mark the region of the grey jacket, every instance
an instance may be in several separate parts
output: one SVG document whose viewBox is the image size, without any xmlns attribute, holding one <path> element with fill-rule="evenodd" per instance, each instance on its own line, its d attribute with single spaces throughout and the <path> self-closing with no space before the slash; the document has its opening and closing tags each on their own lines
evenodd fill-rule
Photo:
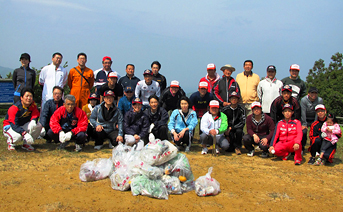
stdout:
<svg viewBox="0 0 343 212">
<path fill-rule="evenodd" d="M 306 126 L 309 127 L 317 118 L 316 112 L 315 111 L 315 107 L 319 104 L 323 104 L 323 99 L 320 97 L 319 97 L 313 102 L 310 101 L 308 97 L 309 96 L 306 96 L 302 98 L 300 103 L 301 109 L 301 122 L 302 126 Z"/>
</svg>

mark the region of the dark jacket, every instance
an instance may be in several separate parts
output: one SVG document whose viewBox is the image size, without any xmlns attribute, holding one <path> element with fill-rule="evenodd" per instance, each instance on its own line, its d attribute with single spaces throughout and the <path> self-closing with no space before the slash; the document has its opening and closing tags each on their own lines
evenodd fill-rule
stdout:
<svg viewBox="0 0 343 212">
<path fill-rule="evenodd" d="M 259 136 L 259 137 L 264 136 L 268 136 L 266 137 L 268 141 L 269 142 L 270 142 L 272 138 L 275 127 L 275 125 L 273 121 L 268 115 L 264 114 L 263 114 L 261 119 L 260 122 L 257 123 L 253 118 L 253 114 L 252 114 L 248 116 L 246 120 L 247 132 L 250 136 L 254 136 L 252 135 L 255 134 Z"/>
<path fill-rule="evenodd" d="M 222 108 L 222 112 L 227 116 L 228 123 L 228 127 L 232 127 L 232 130 L 239 129 L 243 129 L 245 124 L 245 118 L 246 120 L 245 114 L 245 110 L 239 105 L 236 106 L 238 107 L 234 109 L 230 106 L 226 106 Z"/>
<path fill-rule="evenodd" d="M 34 89 L 33 88 L 35 84 L 36 76 L 36 72 L 29 67 L 26 68 L 26 82 L 25 79 L 25 71 L 23 67 L 21 67 L 14 70 L 12 78 L 13 84 L 15 91 L 20 93 L 22 89 L 22 88 L 27 87 Z"/>
<path fill-rule="evenodd" d="M 167 85 L 165 76 L 164 76 L 159 73 L 155 74 L 157 75 L 153 75 L 153 80 L 154 80 L 158 82 L 160 86 L 160 90 L 163 91 L 166 87 Z"/>
<path fill-rule="evenodd" d="M 159 107 L 158 106 L 157 112 L 154 114 L 153 115 L 150 108 L 144 111 L 144 112 L 147 116 L 149 120 L 150 125 L 151 124 L 153 123 L 155 126 L 153 127 L 157 129 L 161 126 L 167 126 L 169 118 L 168 112 L 163 108 Z"/>
<path fill-rule="evenodd" d="M 60 101 L 56 103 L 53 99 L 49 99 L 44 105 L 44 107 L 41 113 L 40 119 L 39 123 L 40 121 L 41 125 L 46 129 L 47 132 L 47 129 L 50 129 L 49 123 L 50 121 L 50 119 L 53 114 L 59 107 L 63 106 L 64 100 L 61 99 Z"/>
<path fill-rule="evenodd" d="M 160 106 L 164 108 L 166 111 L 173 110 L 177 109 L 179 103 L 179 99 L 183 96 L 185 96 L 185 93 L 181 87 L 180 87 L 178 92 L 173 96 L 170 91 L 170 87 L 168 87 L 162 91 L 160 98 Z"/>
<path fill-rule="evenodd" d="M 227 77 L 223 76 L 222 79 L 218 80 L 214 86 L 212 90 L 212 92 L 214 99 L 218 100 L 222 107 L 224 102 L 229 102 L 229 94 L 234 91 L 236 91 L 240 96 L 240 89 L 238 83 L 233 79 L 235 78 L 230 77 L 229 81 L 227 81 Z"/>
<path fill-rule="evenodd" d="M 282 108 L 285 103 L 282 96 L 279 96 L 272 102 L 270 110 L 270 116 L 274 122 L 275 126 L 276 125 L 278 121 L 282 120 L 284 117 L 282 113 Z M 301 110 L 300 105 L 297 100 L 297 99 L 292 96 L 291 96 L 289 100 L 289 105 L 290 103 L 293 107 L 294 113 L 292 117 L 292 119 L 296 119 L 300 121 L 301 119 Z"/>
<path fill-rule="evenodd" d="M 149 128 L 150 126 L 148 117 L 141 111 L 139 113 L 135 113 L 133 110 L 133 108 L 131 108 L 125 115 L 124 122 L 123 120 L 124 132 L 125 134 L 134 135 L 136 134 L 140 136 L 140 138 L 143 138 L 147 136 L 148 134 Z"/>
<path fill-rule="evenodd" d="M 121 84 L 123 88 L 130 87 L 134 88 L 133 89 L 134 91 L 137 84 L 140 80 L 140 79 L 135 76 L 134 75 L 131 79 L 126 75 L 122 77 L 121 77 L 118 82 L 118 84 Z"/>
</svg>

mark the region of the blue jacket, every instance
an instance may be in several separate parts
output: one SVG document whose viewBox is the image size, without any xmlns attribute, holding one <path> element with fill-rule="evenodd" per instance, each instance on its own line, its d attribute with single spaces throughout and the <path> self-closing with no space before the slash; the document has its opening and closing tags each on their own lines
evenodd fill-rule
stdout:
<svg viewBox="0 0 343 212">
<path fill-rule="evenodd" d="M 135 113 L 132 108 L 125 114 L 124 123 L 124 128 L 125 134 L 131 135 L 135 135 L 135 134 L 139 135 L 141 139 L 142 139 L 148 135 L 148 133 L 150 125 L 148 117 L 141 111 L 139 113 Z"/>
<path fill-rule="evenodd" d="M 50 119 L 53 114 L 59 107 L 63 106 L 64 100 L 61 99 L 60 101 L 56 103 L 53 99 L 51 99 L 45 102 L 44 107 L 41 113 L 40 119 L 39 121 L 44 128 L 46 129 L 50 129 L 50 124 L 49 126 L 50 120 Z"/>
<path fill-rule="evenodd" d="M 103 126 L 105 132 L 108 133 L 109 133 L 115 130 L 116 128 L 116 124 L 118 124 L 118 134 L 119 136 L 123 136 L 123 117 L 121 111 L 117 108 L 115 106 L 115 110 L 116 110 L 113 116 L 109 121 L 105 121 L 102 114 L 103 114 L 102 111 L 103 110 L 102 105 L 106 103 L 104 102 L 103 102 L 99 105 L 95 106 L 90 117 L 90 121 L 91 125 L 95 128 L 99 125 Z"/>
<path fill-rule="evenodd" d="M 171 131 L 174 129 L 177 133 L 181 132 L 184 128 L 188 127 L 189 129 L 189 131 L 193 131 L 198 123 L 198 121 L 196 113 L 191 109 L 189 109 L 189 111 L 186 117 L 184 117 L 182 112 L 178 109 L 175 109 L 172 113 L 170 117 L 168 125 L 168 129 Z M 183 120 L 183 117 L 186 123 L 186 126 Z"/>
<path fill-rule="evenodd" d="M 130 101 L 127 97 L 127 96 L 124 95 L 119 101 L 118 106 L 119 109 L 122 113 L 124 117 L 127 111 L 128 112 L 132 106 L 132 101 L 134 97 L 134 95 L 131 99 Z"/>
</svg>

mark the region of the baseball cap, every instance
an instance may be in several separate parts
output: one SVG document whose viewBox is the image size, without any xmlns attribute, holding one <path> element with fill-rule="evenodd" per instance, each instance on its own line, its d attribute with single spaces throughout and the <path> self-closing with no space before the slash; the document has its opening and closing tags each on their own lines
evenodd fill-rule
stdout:
<svg viewBox="0 0 343 212">
<path fill-rule="evenodd" d="M 207 90 L 208 86 L 208 83 L 206 82 L 200 82 L 199 84 L 199 88 L 206 88 Z"/>
<path fill-rule="evenodd" d="M 31 63 L 30 56 L 28 53 L 24 53 L 22 54 L 21 54 L 19 62 L 21 59 L 28 59 Z"/>
<path fill-rule="evenodd" d="M 270 65 L 267 67 L 267 71 L 275 71 L 276 73 L 276 67 L 274 65 Z"/>
<path fill-rule="evenodd" d="M 282 88 L 282 92 L 286 90 L 292 93 L 292 86 L 288 85 L 284 85 Z"/>
<path fill-rule="evenodd" d="M 235 91 L 231 92 L 229 95 L 229 99 L 231 97 L 235 97 L 240 98 L 240 94 Z"/>
<path fill-rule="evenodd" d="M 315 110 L 321 109 L 326 110 L 325 106 L 322 104 L 318 104 L 315 108 Z"/>
<path fill-rule="evenodd" d="M 179 82 L 175 80 L 174 80 L 172 81 L 171 82 L 170 87 L 180 87 L 179 84 Z"/>
<path fill-rule="evenodd" d="M 153 74 L 152 70 L 148 69 L 144 71 L 143 75 L 153 75 Z"/>
<path fill-rule="evenodd" d="M 113 91 L 112 90 L 108 90 L 104 92 L 104 97 L 107 96 L 113 96 L 114 98 L 115 95 Z"/>
<path fill-rule="evenodd" d="M 110 72 L 107 77 L 110 78 L 118 78 L 117 73 L 115 72 Z"/>
<path fill-rule="evenodd" d="M 134 100 L 132 102 L 132 104 L 136 104 L 137 103 L 142 104 L 142 100 L 138 97 L 134 98 Z"/>
<path fill-rule="evenodd" d="M 260 102 L 255 101 L 255 103 L 254 101 L 251 105 L 251 109 L 254 109 L 252 108 L 257 107 L 261 108 L 262 107 Z"/>
<path fill-rule="evenodd" d="M 216 68 L 215 64 L 211 63 L 207 65 L 207 70 L 215 70 Z"/>
<path fill-rule="evenodd" d="M 236 69 L 229 64 L 227 64 L 223 66 L 219 69 L 222 71 L 226 70 L 227 69 L 231 70 L 233 73 L 235 70 Z"/>
<path fill-rule="evenodd" d="M 131 92 L 129 91 L 133 92 L 133 88 L 130 86 L 128 86 L 124 88 L 124 92 Z"/>
<path fill-rule="evenodd" d="M 283 112 L 283 110 L 288 108 L 289 109 L 293 110 L 293 106 L 292 105 L 287 103 L 288 104 L 283 105 L 282 110 Z"/>
<path fill-rule="evenodd" d="M 290 67 L 290 70 L 296 70 L 300 71 L 300 66 L 296 64 L 292 64 Z"/>
<path fill-rule="evenodd" d="M 103 57 L 102 61 L 104 61 L 108 59 L 108 60 L 112 61 L 111 58 L 112 57 L 106 56 L 104 57 Z"/>
<path fill-rule="evenodd" d="M 211 100 L 209 104 L 209 106 L 215 108 L 219 108 L 219 102 L 216 100 Z"/>
<path fill-rule="evenodd" d="M 96 99 L 94 100 L 99 100 L 99 98 L 96 93 L 91 93 L 88 99 L 89 100 Z"/>
<path fill-rule="evenodd" d="M 308 93 L 314 93 L 312 92 L 317 93 L 318 93 L 318 89 L 315 87 L 310 87 Z"/>
</svg>

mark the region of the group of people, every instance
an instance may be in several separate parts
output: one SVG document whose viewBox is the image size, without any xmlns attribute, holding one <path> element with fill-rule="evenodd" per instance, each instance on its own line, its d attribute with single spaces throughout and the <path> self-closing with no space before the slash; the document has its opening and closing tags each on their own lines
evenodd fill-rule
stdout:
<svg viewBox="0 0 343 212">
<path fill-rule="evenodd" d="M 207 75 L 200 79 L 197 91 L 188 98 L 178 82 L 174 79 L 167 88 L 167 79 L 160 74 L 161 64 L 157 61 L 152 62 L 151 68 L 144 71 L 142 81 L 135 74 L 135 66 L 131 64 L 126 65 L 126 75 L 121 77 L 111 69 L 112 61 L 107 55 L 102 61 L 103 68 L 93 71 L 86 67 L 87 55 L 83 53 L 78 54 L 77 59 L 78 65 L 68 72 L 61 66 L 62 54 L 56 52 L 52 56 L 52 63 L 42 69 L 39 78 L 39 83 L 43 89 L 40 113 L 33 99 L 34 93 L 32 89 L 35 82 L 35 72 L 30 69 L 30 55 L 25 53 L 20 56 L 21 67 L 14 71 L 13 82 L 15 88 L 14 101 L 4 121 L 4 134 L 7 138 L 8 150 L 14 150 L 17 142 L 23 139 L 23 148 L 29 151 L 35 150 L 30 144 L 40 135 L 50 142 L 60 143 L 59 148 L 63 149 L 70 140 L 75 140 L 75 151 L 81 151 L 84 144 L 94 138 L 95 144 L 94 149 L 102 149 L 105 140 L 109 139 L 109 147 L 112 148 L 121 142 L 131 146 L 135 145 L 138 150 L 143 148 L 148 141 L 157 138 L 163 140 L 170 138 L 179 150 L 190 151 L 196 127 L 199 121 L 200 142 L 202 146 L 201 154 L 207 154 L 210 146 L 214 144 L 214 150 L 218 154 L 222 151 L 233 151 L 238 155 L 242 154 L 242 145 L 244 145 L 248 156 L 254 156 L 257 149 L 261 150 L 260 156 L 266 158 L 271 153 L 285 160 L 294 152 L 294 165 L 300 165 L 307 140 L 307 134 L 309 126 L 310 150 L 311 156 L 307 164 L 323 165 L 327 162 L 331 162 L 337 146 L 336 142 L 342 135 L 334 114 L 327 114 L 322 98 L 318 97 L 318 89 L 310 87 L 306 96 L 306 84 L 298 77 L 300 68 L 296 63 L 290 66 L 290 76 L 280 81 L 276 77 L 276 67 L 272 65 L 267 66 L 267 75 L 263 80 L 253 71 L 253 61 L 247 59 L 243 64 L 243 72 L 238 74 L 235 80 L 231 75 L 236 69 L 228 64 L 221 67 L 222 77 L 217 73 L 215 63 L 207 64 Z M 65 84 L 69 86 L 70 94 L 63 96 Z M 242 131 L 246 124 L 246 134 Z M 93 86 L 95 91 L 91 93 Z"/>
</svg>

